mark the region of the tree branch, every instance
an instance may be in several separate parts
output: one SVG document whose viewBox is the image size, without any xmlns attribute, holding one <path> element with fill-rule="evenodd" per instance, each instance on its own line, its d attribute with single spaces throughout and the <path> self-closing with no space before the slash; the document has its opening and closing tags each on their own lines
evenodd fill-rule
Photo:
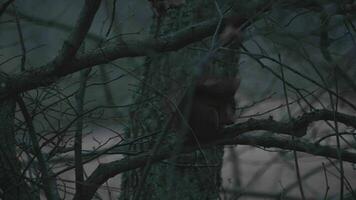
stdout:
<svg viewBox="0 0 356 200">
<path fill-rule="evenodd" d="M 324 110 L 316 110 L 312 112 L 306 113 L 299 117 L 295 119 L 293 119 L 288 122 L 278 122 L 272 119 L 273 118 L 258 120 L 252 118 L 245 122 L 232 125 L 226 128 L 225 129 L 225 134 L 229 134 L 244 133 L 249 131 L 262 130 L 283 134 L 285 134 L 297 137 L 301 137 L 305 135 L 308 127 L 312 122 L 323 120 L 336 120 L 346 125 L 351 127 L 356 128 L 356 117 L 338 112 L 335 112 L 323 109 Z"/>
<path fill-rule="evenodd" d="M 16 99 L 16 100 L 22 113 L 28 128 L 29 133 L 29 137 L 31 142 L 34 154 L 34 156 L 36 156 L 38 160 L 40 172 L 41 172 L 42 176 L 43 190 L 44 188 L 46 198 L 50 200 L 59 200 L 60 198 L 57 188 L 56 181 L 55 177 L 50 176 L 53 174 L 49 168 L 47 161 L 43 154 L 39 145 L 39 141 L 36 135 L 35 126 L 34 128 L 33 120 L 23 100 L 19 95 Z"/>
<path fill-rule="evenodd" d="M 189 26 L 173 34 L 169 34 L 159 38 L 151 38 L 127 42 L 115 43 L 109 43 L 92 51 L 82 55 L 77 55 L 73 60 L 65 58 L 73 56 L 79 47 L 83 39 L 89 28 L 92 18 L 95 14 L 94 10 L 97 9 L 98 0 L 88 0 L 85 2 L 94 2 L 87 6 L 88 8 L 82 11 L 83 15 L 88 16 L 87 20 L 78 20 L 75 30 L 64 44 L 60 55 L 53 61 L 35 69 L 10 76 L 6 82 L 0 84 L 5 86 L 0 89 L 0 99 L 5 98 L 10 94 L 16 94 L 40 87 L 47 86 L 55 82 L 60 78 L 83 69 L 95 66 L 101 64 L 105 64 L 120 58 L 146 56 L 153 52 L 168 52 L 178 50 L 188 45 L 202 40 L 214 34 L 219 20 L 218 18 L 206 21 Z M 298 1 L 297 7 L 313 8 L 319 11 L 320 4 L 312 3 L 302 3 Z M 256 8 L 256 12 L 262 11 L 268 11 L 267 3 Z M 59 70 L 55 67 L 60 65 L 62 59 L 69 61 Z M 243 23 L 248 19 L 240 21 Z M 241 19 L 246 19 L 242 15 Z M 293 1 L 288 2 L 293 4 Z"/>
<path fill-rule="evenodd" d="M 326 110 L 317 110 L 313 112 L 307 113 L 296 119 L 294 119 L 287 123 L 283 122 L 278 122 L 270 118 L 262 120 L 253 119 L 227 127 L 224 131 L 223 137 L 207 144 L 201 144 L 202 148 L 207 148 L 216 145 L 234 145 L 238 144 L 260 146 L 267 148 L 273 147 L 288 150 L 294 150 L 314 155 L 337 159 L 339 158 L 338 149 L 330 147 L 299 140 L 294 140 L 279 136 L 260 136 L 243 134 L 251 131 L 264 130 L 282 134 L 297 136 L 302 136 L 306 134 L 307 127 L 313 122 L 321 120 L 331 120 L 335 119 L 344 124 L 356 128 L 356 117 L 337 112 L 334 116 L 334 112 Z M 110 162 L 111 163 L 100 164 L 83 184 L 83 190 L 88 191 L 84 194 L 83 199 L 91 199 L 98 187 L 110 178 L 120 173 L 144 166 L 149 158 L 154 163 L 168 158 L 178 153 L 168 147 L 163 147 L 161 151 L 154 156 L 151 156 L 150 153 L 145 153 L 137 156 L 127 157 L 121 160 Z M 345 150 L 340 150 L 341 160 L 349 162 L 356 163 L 356 154 Z M 198 147 L 187 147 L 181 153 L 187 153 L 192 152 L 198 149 Z"/>
<path fill-rule="evenodd" d="M 61 50 L 59 54 L 52 62 L 55 67 L 56 68 L 60 68 L 67 67 L 66 64 L 69 63 L 76 54 L 80 46 L 84 40 L 86 35 L 88 32 L 93 20 L 96 13 L 100 5 L 101 1 L 102 0 L 86 0 L 84 5 L 80 13 L 79 17 L 73 30 L 69 36 L 68 36 L 67 40 L 63 42 L 63 45 Z M 62 69 L 56 69 L 59 70 L 64 70 Z"/>
<path fill-rule="evenodd" d="M 101 0 L 86 0 L 84 6 L 81 11 L 79 17 L 73 30 L 66 40 L 64 42 L 59 54 L 49 63 L 41 67 L 10 76 L 3 82 L 1 82 L 0 95 L 0 99 L 6 98 L 6 97 L 20 93 L 43 86 L 47 86 L 58 80 L 58 78 L 62 77 L 80 70 L 86 68 L 96 65 L 94 62 L 91 66 L 88 62 L 87 65 L 81 67 L 81 63 L 77 63 L 78 59 L 74 59 L 76 54 L 85 37 L 88 32 L 97 11 L 100 5 Z M 74 64 L 77 67 L 73 67 Z"/>
<path fill-rule="evenodd" d="M 98 65 L 107 63 L 119 58 L 130 57 L 145 56 L 152 52 L 166 52 L 178 50 L 190 44 L 201 40 L 213 34 L 218 20 L 209 20 L 204 22 L 191 26 L 179 31 L 174 34 L 159 38 L 152 38 L 124 43 L 112 43 L 94 50 L 83 55 L 79 55 L 74 59 L 68 63 L 61 70 L 57 70 L 55 62 L 51 62 L 41 67 L 28 71 L 12 75 L 5 83 L 3 88 L 0 88 L 0 98 L 5 98 L 10 94 L 15 94 L 20 93 L 43 86 L 47 86 L 55 82 L 60 78 L 83 69 Z"/>
</svg>

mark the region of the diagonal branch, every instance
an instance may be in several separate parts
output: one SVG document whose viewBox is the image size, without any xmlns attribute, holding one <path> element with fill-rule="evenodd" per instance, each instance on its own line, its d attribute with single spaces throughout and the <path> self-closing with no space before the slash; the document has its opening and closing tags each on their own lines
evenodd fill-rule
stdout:
<svg viewBox="0 0 356 200">
<path fill-rule="evenodd" d="M 213 34 L 218 20 L 209 20 L 204 22 L 188 27 L 173 34 L 158 38 L 150 38 L 142 40 L 138 40 L 124 43 L 111 43 L 82 55 L 77 55 L 75 59 L 72 60 L 59 70 L 57 69 L 57 65 L 53 62 L 32 70 L 16 74 L 10 77 L 5 83 L 5 87 L 0 88 L 0 98 L 4 98 L 10 94 L 14 94 L 20 93 L 43 86 L 47 86 L 55 82 L 60 78 L 83 69 L 98 65 L 107 63 L 119 58 L 145 56 L 152 52 L 166 52 L 178 50 L 188 45 L 201 40 Z"/>
<path fill-rule="evenodd" d="M 39 164 L 39 168 L 42 175 L 42 179 L 43 187 L 45 194 L 46 198 L 50 200 L 59 200 L 60 198 L 57 188 L 56 181 L 55 177 L 52 177 L 51 174 L 52 174 L 49 168 L 48 163 L 42 152 L 40 147 L 38 143 L 39 141 L 36 135 L 38 133 L 36 133 L 32 118 L 23 100 L 19 95 L 16 100 L 19 106 L 24 118 L 28 128 L 30 141 L 31 141 L 32 147 L 36 157 L 37 157 Z"/>
<path fill-rule="evenodd" d="M 43 66 L 36 69 L 22 72 L 14 75 L 8 78 L 3 82 L 1 82 L 0 95 L 0 99 L 6 98 L 11 95 L 21 93 L 42 86 L 47 86 L 55 82 L 59 78 L 82 69 L 94 66 L 95 64 L 81 67 L 79 63 L 73 61 L 80 46 L 84 40 L 87 33 L 93 21 L 95 15 L 100 5 L 101 0 L 86 0 L 84 6 L 81 11 L 79 17 L 73 30 L 68 37 L 63 43 L 62 48 L 59 53 L 54 60 Z M 74 64 L 78 67 L 73 67 Z"/>
<path fill-rule="evenodd" d="M 260 146 L 267 148 L 273 147 L 288 150 L 294 150 L 307 153 L 314 155 L 337 159 L 339 158 L 339 152 L 342 160 L 347 162 L 356 163 L 356 154 L 345 150 L 340 150 L 328 146 L 324 146 L 300 140 L 293 140 L 279 136 L 260 136 L 243 134 L 251 131 L 264 130 L 282 134 L 297 136 L 302 136 L 306 134 L 307 127 L 313 122 L 321 120 L 333 120 L 335 119 L 344 124 L 356 128 L 356 117 L 341 113 L 337 113 L 334 116 L 334 112 L 326 110 L 317 110 L 313 112 L 307 113 L 296 119 L 294 119 L 287 123 L 283 122 L 278 122 L 272 119 L 261 120 L 253 119 L 227 127 L 224 131 L 224 136 L 221 138 L 208 144 L 203 144 L 201 148 L 207 148 L 216 145 L 234 145 L 238 144 Z M 168 147 L 163 147 L 161 151 L 156 154 L 152 157 L 150 153 L 146 153 L 116 161 L 99 165 L 89 177 L 83 185 L 83 190 L 88 192 L 84 194 L 83 199 L 91 199 L 95 192 L 100 186 L 102 184 L 110 178 L 120 173 L 141 167 L 145 165 L 149 159 L 154 163 L 168 158 L 177 153 L 177 152 Z M 192 152 L 198 149 L 198 147 L 187 147 L 181 153 L 187 153 Z"/>
<path fill-rule="evenodd" d="M 330 111 L 325 109 L 321 110 L 316 110 L 312 112 L 306 113 L 296 119 L 292 119 L 288 122 L 280 122 L 276 121 L 271 118 L 267 119 L 262 119 L 258 120 L 252 118 L 245 122 L 232 125 L 224 129 L 226 134 L 244 133 L 249 131 L 262 130 L 283 134 L 299 137 L 306 135 L 308 126 L 312 123 L 316 121 L 325 120 L 336 120 L 346 125 L 351 127 L 356 128 L 356 116 L 348 115 L 343 113 Z"/>
<path fill-rule="evenodd" d="M 0 89 L 0 99 L 4 98 L 10 94 L 15 94 L 20 93 L 43 86 L 47 86 L 55 82 L 60 78 L 83 69 L 95 66 L 95 65 L 104 64 L 120 58 L 146 56 L 153 52 L 166 52 L 175 51 L 213 35 L 216 29 L 219 19 L 213 19 L 189 26 L 173 34 L 169 34 L 163 37 L 157 38 L 151 38 L 140 40 L 136 40 L 128 42 L 112 43 L 107 44 L 83 55 L 78 55 L 73 59 L 67 59 L 74 56 L 89 28 L 90 23 L 100 1 L 87 0 L 88 4 L 83 10 L 82 14 L 88 17 L 87 20 L 81 16 L 71 35 L 64 44 L 60 54 L 56 57 L 55 62 L 51 62 L 35 69 L 28 71 L 12 75 L 6 82 L 0 84 L 6 86 Z M 316 11 L 320 11 L 320 5 L 314 3 L 298 2 L 297 7 L 312 8 Z M 265 6 L 270 2 L 256 7 L 256 12 L 269 10 Z M 63 65 L 66 60 L 65 66 L 58 70 L 58 65 Z M 240 19 L 246 19 L 242 15 Z M 247 19 L 241 22 L 246 22 Z"/>
<path fill-rule="evenodd" d="M 264 136 L 242 135 L 232 138 L 230 134 L 230 137 L 218 140 L 211 144 L 202 145 L 202 148 L 206 148 L 216 144 L 223 145 L 234 145 L 238 144 L 260 146 L 267 148 L 275 147 L 287 150 L 294 150 L 311 154 L 321 156 L 338 159 L 337 149 L 331 147 L 312 144 L 312 143 L 288 139 L 276 136 Z M 88 191 L 83 195 L 83 200 L 91 198 L 102 184 L 110 178 L 124 172 L 144 166 L 148 159 L 152 159 L 153 163 L 166 159 L 174 155 L 177 152 L 167 149 L 169 148 L 162 148 L 162 150 L 153 157 L 148 153 L 116 161 L 99 165 L 89 177 L 83 185 L 83 190 Z M 342 150 L 341 153 L 341 157 L 344 161 L 356 163 L 356 154 Z M 184 150 L 183 153 L 187 153 L 192 152 L 198 149 L 197 147 L 189 147 Z"/>
<path fill-rule="evenodd" d="M 68 63 L 69 63 L 76 54 L 81 44 L 84 40 L 86 35 L 88 32 L 93 20 L 96 13 L 100 5 L 101 0 L 86 0 L 84 6 L 81 11 L 79 17 L 73 30 L 68 37 L 63 43 L 63 44 L 62 48 L 58 56 L 52 61 L 55 66 L 55 68 L 62 68 Z M 61 70 L 63 69 L 58 69 Z"/>
</svg>

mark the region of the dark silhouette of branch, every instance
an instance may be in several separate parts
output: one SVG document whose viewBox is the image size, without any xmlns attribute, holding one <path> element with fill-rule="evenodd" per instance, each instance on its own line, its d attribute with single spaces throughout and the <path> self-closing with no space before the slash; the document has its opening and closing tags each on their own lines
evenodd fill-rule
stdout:
<svg viewBox="0 0 356 200">
<path fill-rule="evenodd" d="M 216 20 L 210 20 L 190 26 L 179 31 L 174 34 L 172 34 L 159 38 L 152 38 L 127 42 L 117 43 L 111 43 L 82 55 L 77 55 L 75 59 L 72 60 L 59 70 L 58 70 L 56 62 L 51 62 L 33 70 L 28 71 L 12 75 L 5 84 L 6 86 L 0 89 L 0 98 L 4 98 L 10 94 L 19 93 L 23 92 L 43 86 L 47 86 L 53 83 L 62 77 L 81 70 L 87 68 L 97 65 L 104 64 L 119 58 L 145 56 L 152 52 L 165 52 L 178 50 L 190 44 L 201 40 L 213 34 L 215 30 L 217 22 L 217 18 Z"/>
<path fill-rule="evenodd" d="M 61 71 L 66 67 L 65 65 L 70 62 L 77 52 L 84 39 L 90 28 L 95 15 L 100 5 L 101 1 L 99 0 L 86 0 L 84 5 L 80 13 L 79 17 L 73 30 L 68 37 L 63 43 L 62 49 L 59 54 L 52 62 L 57 71 Z"/>
<path fill-rule="evenodd" d="M 88 32 L 93 20 L 96 13 L 100 5 L 101 0 L 86 0 L 75 26 L 72 31 L 68 37 L 63 43 L 62 48 L 59 53 L 54 59 L 54 60 L 43 66 L 37 69 L 33 70 L 26 71 L 12 77 L 7 78 L 5 83 L 2 83 L 3 86 L 0 90 L 0 99 L 8 96 L 12 94 L 17 94 L 32 89 L 42 86 L 47 86 L 54 82 L 61 77 L 80 70 L 80 69 L 72 67 L 70 63 L 73 63 L 73 59 L 75 56 L 86 35 Z M 20 80 L 20 82 L 16 82 Z"/>
<path fill-rule="evenodd" d="M 300 140 L 294 140 L 284 137 L 271 135 L 269 136 L 263 136 L 243 134 L 251 131 L 262 130 L 283 134 L 300 137 L 305 135 L 308 126 L 315 121 L 324 120 L 333 120 L 335 119 L 344 124 L 356 128 L 356 117 L 340 113 L 336 113 L 326 110 L 317 110 L 313 112 L 307 113 L 296 119 L 292 119 L 290 122 L 278 122 L 272 119 L 262 119 L 264 120 L 251 119 L 245 122 L 235 124 L 225 128 L 222 138 L 207 144 L 201 144 L 201 148 L 207 148 L 216 145 L 234 145 L 238 144 L 259 146 L 267 148 L 278 148 L 288 150 L 293 150 L 310 154 L 331 158 L 338 159 L 340 154 L 341 160 L 349 162 L 356 163 L 356 153 L 343 150 L 339 150 L 335 148 L 312 143 Z M 112 177 L 123 172 L 142 167 L 146 164 L 148 159 L 149 159 L 154 163 L 168 158 L 178 153 L 168 147 L 162 147 L 161 151 L 153 156 L 150 153 L 146 153 L 128 158 L 99 165 L 83 184 L 83 190 L 88 191 L 82 198 L 85 199 L 91 199 L 100 185 Z M 184 149 L 181 153 L 186 153 L 193 152 L 199 148 L 190 146 Z"/>
<path fill-rule="evenodd" d="M 87 9 L 83 9 L 83 16 L 88 16 L 87 21 L 81 16 L 71 35 L 64 44 L 60 54 L 55 60 L 33 70 L 12 75 L 5 83 L 5 87 L 0 88 L 0 98 L 4 98 L 10 94 L 19 93 L 43 86 L 47 86 L 53 83 L 62 77 L 86 68 L 92 67 L 96 65 L 108 63 L 119 58 L 145 56 L 153 52 L 166 52 L 178 50 L 188 45 L 202 40 L 205 38 L 213 35 L 219 22 L 218 18 L 206 21 L 189 26 L 173 34 L 169 34 L 159 38 L 151 38 L 126 42 L 116 43 L 109 43 L 92 51 L 82 55 L 78 55 L 73 59 L 68 59 L 75 54 L 88 30 L 90 24 L 95 12 L 98 1 L 89 1 L 94 3 L 88 4 Z M 317 4 L 311 3 L 312 4 L 298 2 L 295 6 L 300 7 L 317 9 Z M 65 67 L 63 65 L 59 71 L 57 67 L 60 60 L 66 60 Z M 256 12 L 261 10 L 266 11 L 270 8 L 262 6 L 256 7 Z M 241 23 L 248 21 L 242 15 L 241 18 L 246 20 Z"/>
<path fill-rule="evenodd" d="M 249 131 L 260 130 L 264 130 L 277 133 L 291 135 L 291 136 L 300 137 L 305 136 L 308 126 L 313 122 L 321 120 L 332 120 L 336 119 L 339 122 L 351 127 L 356 128 L 356 116 L 347 115 L 339 112 L 335 112 L 323 109 L 324 110 L 316 110 L 312 112 L 306 113 L 301 116 L 297 118 L 293 118 L 288 122 L 277 122 L 272 118 L 259 120 L 251 118 L 245 122 L 241 123 L 235 124 L 226 128 L 224 132 L 235 134 L 236 132 L 240 133 L 244 133 Z"/>
<path fill-rule="evenodd" d="M 75 164 L 75 175 L 76 187 L 76 191 L 74 199 L 81 199 L 81 196 L 83 192 L 82 187 L 82 185 L 81 185 L 84 180 L 84 169 L 83 165 L 82 148 L 83 126 L 84 122 L 83 118 L 79 118 L 76 125 L 75 138 L 74 150 L 75 158 L 74 160 Z M 83 115 L 84 111 L 84 102 L 87 85 L 87 81 L 91 70 L 90 68 L 85 70 L 81 71 L 80 78 L 80 84 L 76 98 L 77 106 L 76 111 L 78 115 Z"/>
<path fill-rule="evenodd" d="M 28 128 L 29 133 L 29 137 L 31 141 L 32 145 L 33 151 L 38 160 L 39 164 L 39 168 L 42 175 L 42 178 L 43 188 L 47 199 L 52 200 L 58 200 L 60 199 L 57 188 L 56 181 L 55 177 L 52 177 L 51 174 L 52 174 L 49 168 L 48 163 L 44 156 L 38 143 L 39 141 L 37 137 L 37 134 L 34 127 L 32 118 L 25 104 L 25 103 L 21 97 L 17 97 L 17 99 L 16 100 L 19 106 L 24 118 Z"/>
<path fill-rule="evenodd" d="M 307 153 L 336 159 L 338 158 L 337 149 L 330 147 L 312 144 L 312 143 L 288 139 L 276 136 L 261 136 L 245 135 L 235 136 L 233 139 L 231 136 L 224 139 L 218 140 L 213 143 L 202 145 L 203 149 L 217 144 L 224 145 L 235 145 L 237 144 L 261 146 L 267 148 L 273 147 L 288 150 L 294 150 Z M 167 148 L 162 148 L 162 150 L 153 157 L 148 153 L 108 163 L 100 164 L 83 184 L 83 189 L 88 192 L 84 194 L 83 199 L 91 199 L 99 187 L 110 178 L 115 176 L 123 172 L 138 168 L 144 166 L 148 159 L 152 159 L 152 162 L 157 162 L 168 158 L 177 153 Z M 341 152 L 341 157 L 344 161 L 356 163 L 356 154 L 342 150 Z M 191 147 L 184 149 L 183 153 L 187 153 L 192 152 L 198 149 L 197 147 Z"/>
</svg>

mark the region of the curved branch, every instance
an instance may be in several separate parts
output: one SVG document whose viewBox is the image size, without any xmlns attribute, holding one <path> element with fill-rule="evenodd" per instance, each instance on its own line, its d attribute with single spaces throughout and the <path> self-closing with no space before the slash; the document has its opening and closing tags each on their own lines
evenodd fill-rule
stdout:
<svg viewBox="0 0 356 200">
<path fill-rule="evenodd" d="M 308 126 L 312 123 L 316 121 L 325 120 L 335 120 L 356 129 L 356 116 L 348 115 L 343 113 L 330 111 L 325 109 L 321 110 L 316 110 L 312 112 L 306 113 L 299 117 L 295 119 L 293 119 L 289 122 L 280 122 L 273 120 L 273 118 L 259 120 L 251 118 L 245 122 L 232 125 L 224 129 L 225 134 L 231 134 L 235 135 L 237 133 L 244 133 L 249 131 L 262 130 L 269 131 L 282 134 L 285 134 L 297 137 L 301 137 L 306 135 Z"/>
<path fill-rule="evenodd" d="M 16 94 L 40 87 L 50 85 L 60 78 L 83 69 L 95 66 L 95 65 L 104 64 L 120 58 L 146 56 L 152 54 L 152 52 L 168 52 L 178 50 L 188 45 L 202 40 L 207 37 L 213 35 L 216 29 L 219 19 L 207 20 L 203 22 L 189 26 L 173 34 L 169 34 L 163 37 L 157 38 L 151 38 L 127 42 L 115 43 L 111 43 L 82 55 L 77 55 L 74 59 L 64 65 L 66 66 L 60 69 L 62 70 L 55 69 L 59 62 L 50 62 L 42 66 L 32 70 L 12 75 L 7 81 L 1 83 L 2 87 L 0 89 L 0 99 L 12 94 Z M 81 42 L 80 38 L 87 33 L 87 28 L 86 23 L 83 22 L 82 26 L 75 26 L 80 30 L 86 30 L 84 31 L 78 31 L 75 33 L 68 39 L 70 46 L 63 45 L 63 50 L 68 50 L 67 54 L 62 52 L 55 60 L 57 61 L 64 57 L 69 57 L 73 55 L 73 50 L 77 50 L 78 46 Z M 314 8 L 316 12 L 321 5 L 319 5 L 313 1 L 313 3 L 299 2 L 294 6 L 306 8 Z M 265 4 L 257 6 L 255 13 L 267 11 L 269 10 L 269 3 L 268 0 Z M 92 4 L 89 11 L 94 11 L 97 5 Z M 241 16 L 241 23 L 244 23 L 248 20 Z M 336 7 L 333 3 L 331 6 Z M 75 41 L 73 45 L 71 41 Z M 293 4 L 293 1 L 289 2 Z M 76 47 L 72 49 L 71 47 Z"/>
<path fill-rule="evenodd" d="M 127 171 L 142 167 L 145 165 L 148 159 L 152 159 L 152 162 L 157 162 L 168 158 L 177 153 L 164 147 L 161 152 L 158 153 L 153 157 L 148 153 L 136 156 L 124 158 L 124 159 L 103 164 L 100 164 L 83 184 L 83 190 L 88 191 L 83 195 L 83 200 L 92 198 L 98 188 L 110 178 Z M 287 150 L 294 150 L 311 154 L 321 156 L 337 159 L 338 158 L 337 149 L 331 147 L 312 144 L 312 143 L 288 139 L 276 136 L 263 136 L 245 135 L 241 135 L 234 138 L 230 137 L 216 141 L 213 143 L 202 145 L 203 149 L 217 144 L 224 145 L 237 145 L 235 144 L 261 146 L 267 148 L 275 147 Z M 348 162 L 356 163 L 356 154 L 347 151 L 341 150 L 341 159 Z M 183 153 L 187 153 L 192 152 L 198 149 L 197 147 L 190 147 L 185 149 Z"/>
<path fill-rule="evenodd" d="M 60 68 L 67 67 L 66 64 L 69 63 L 76 54 L 80 46 L 84 40 L 90 28 L 93 21 L 95 15 L 100 5 L 101 1 L 99 0 L 86 0 L 84 5 L 76 22 L 76 24 L 70 35 L 68 37 L 63 43 L 62 49 L 55 59 L 51 62 L 56 68 Z M 58 69 L 61 70 L 63 69 Z"/>
<path fill-rule="evenodd" d="M 150 54 L 150 52 L 166 52 L 178 50 L 188 45 L 201 40 L 213 34 L 218 20 L 214 19 L 190 26 L 173 34 L 158 38 L 152 38 L 122 43 L 111 43 L 82 55 L 78 55 L 70 62 L 66 64 L 66 66 L 59 71 L 56 69 L 56 65 L 52 62 L 38 68 L 13 75 L 6 81 L 3 88 L 0 88 L 0 98 L 4 98 L 10 94 L 16 94 L 40 87 L 47 86 L 53 83 L 62 77 L 89 67 L 110 62 L 116 59 L 127 57 L 145 56 Z"/>
<path fill-rule="evenodd" d="M 342 160 L 347 162 L 356 163 L 356 154 L 345 150 L 339 150 L 332 147 L 315 144 L 309 142 L 298 140 L 294 140 L 279 136 L 264 136 L 241 134 L 252 131 L 261 130 L 271 131 L 276 133 L 285 134 L 296 136 L 302 136 L 306 134 L 307 127 L 313 122 L 321 120 L 334 120 L 334 115 L 336 120 L 348 126 L 356 127 L 356 117 L 340 113 L 336 113 L 326 110 L 316 110 L 316 111 L 304 114 L 304 115 L 287 123 L 283 122 L 278 122 L 272 119 L 262 119 L 264 120 L 251 119 L 245 122 L 236 124 L 225 128 L 223 137 L 213 142 L 201 145 L 202 148 L 207 148 L 216 145 L 234 145 L 238 144 L 260 146 L 267 148 L 273 147 L 288 150 L 294 150 L 314 155 L 337 159 L 339 158 L 339 152 Z M 178 153 L 167 146 L 155 155 L 151 157 L 150 153 L 145 153 L 137 156 L 127 157 L 121 160 L 110 162 L 111 163 L 100 164 L 83 184 L 83 190 L 88 191 L 84 194 L 83 199 L 90 199 L 101 185 L 110 178 L 120 173 L 141 167 L 145 165 L 149 158 L 153 162 L 157 162 L 168 158 Z M 198 149 L 198 147 L 187 147 L 181 153 L 187 153 L 192 152 Z"/>
<path fill-rule="evenodd" d="M 7 81 L 1 82 L 0 95 L 0 99 L 23 92 L 42 86 L 47 86 L 55 82 L 59 78 L 72 73 L 81 70 L 77 67 L 73 67 L 73 62 L 77 66 L 78 63 L 73 61 L 78 50 L 89 30 L 93 21 L 95 15 L 100 5 L 101 1 L 99 0 L 86 0 L 84 5 L 76 22 L 76 24 L 72 31 L 69 35 L 67 39 L 63 42 L 62 48 L 59 53 L 52 61 L 45 65 L 35 69 L 15 74 L 7 78 Z M 89 66 L 85 66 L 84 68 L 90 67 L 96 64 Z"/>
</svg>

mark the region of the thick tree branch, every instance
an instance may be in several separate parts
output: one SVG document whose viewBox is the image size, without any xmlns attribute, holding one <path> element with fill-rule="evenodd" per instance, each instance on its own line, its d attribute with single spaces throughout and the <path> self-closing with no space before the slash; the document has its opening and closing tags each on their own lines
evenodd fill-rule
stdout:
<svg viewBox="0 0 356 200">
<path fill-rule="evenodd" d="M 75 58 L 71 59 L 67 59 L 75 54 L 89 28 L 92 18 L 95 14 L 94 10 L 97 9 L 99 1 L 87 0 L 88 4 L 87 9 L 83 9 L 81 16 L 88 16 L 85 21 L 83 17 L 78 20 L 75 30 L 64 44 L 60 54 L 51 62 L 33 70 L 21 73 L 15 74 L 9 77 L 7 81 L 0 84 L 4 86 L 0 90 L 0 99 L 4 98 L 10 94 L 16 94 L 40 87 L 50 85 L 60 78 L 83 69 L 95 66 L 95 65 L 104 64 L 120 58 L 146 56 L 154 52 L 168 52 L 178 50 L 188 45 L 199 41 L 209 36 L 213 35 L 216 29 L 219 19 L 208 20 L 194 25 L 189 26 L 173 34 L 170 34 L 160 38 L 151 38 L 127 42 L 115 43 L 111 43 L 87 53 L 83 55 L 79 55 Z M 321 6 L 315 3 L 300 2 L 294 3 L 294 1 L 284 1 L 287 3 L 300 7 L 308 8 L 319 11 Z M 271 2 L 267 2 L 256 8 L 256 13 L 263 11 L 268 11 L 269 7 L 265 7 Z M 57 66 L 61 64 L 63 60 L 68 61 L 59 71 Z M 333 3 L 330 7 L 336 7 Z"/>
<path fill-rule="evenodd" d="M 61 50 L 58 56 L 54 59 L 53 64 L 56 68 L 60 68 L 67 67 L 66 64 L 69 63 L 76 54 L 78 50 L 90 28 L 95 15 L 100 5 L 101 0 L 86 0 L 84 6 L 81 11 L 79 17 L 73 30 L 69 36 L 68 36 L 67 40 L 63 42 L 63 45 Z M 65 69 L 63 69 L 56 69 L 61 71 Z"/>
<path fill-rule="evenodd" d="M 88 32 L 97 11 L 100 5 L 101 0 L 86 0 L 75 26 L 73 30 L 64 43 L 58 55 L 54 60 L 43 66 L 35 69 L 10 76 L 3 82 L 1 82 L 0 95 L 0 99 L 6 98 L 6 97 L 43 86 L 47 86 L 55 82 L 59 78 L 82 69 L 96 65 L 96 63 L 87 63 L 82 60 L 83 63 L 79 62 L 83 59 L 87 59 L 86 57 L 79 59 L 75 59 L 76 54 L 85 37 Z M 81 66 L 81 65 L 86 63 L 86 66 Z"/>
<path fill-rule="evenodd" d="M 287 135 L 302 136 L 306 134 L 307 127 L 313 122 L 321 120 L 334 120 L 334 114 L 332 111 L 324 110 L 316 110 L 316 111 L 302 115 L 302 116 L 287 123 L 283 122 L 278 122 L 272 119 L 263 120 L 251 119 L 245 122 L 236 124 L 225 128 L 223 137 L 211 143 L 202 145 L 203 148 L 211 147 L 213 145 L 233 145 L 238 144 L 260 146 L 267 148 L 273 147 L 288 150 L 294 150 L 311 154 L 321 156 L 337 159 L 339 158 L 338 149 L 327 146 L 324 146 L 304 141 L 294 140 L 279 136 L 262 136 L 250 135 L 246 134 L 242 135 L 240 134 L 258 130 L 264 130 Z M 91 199 L 98 187 L 110 178 L 120 173 L 141 167 L 145 165 L 148 159 L 150 159 L 155 162 L 166 159 L 176 154 L 171 148 L 165 147 L 153 157 L 148 152 L 137 156 L 129 157 L 116 161 L 99 165 L 85 182 L 83 186 L 83 190 L 88 191 L 83 197 L 83 199 Z M 356 117 L 340 113 L 336 113 L 335 118 L 340 122 L 348 126 L 356 127 Z M 348 162 L 356 163 L 356 153 L 352 153 L 344 150 L 340 150 L 341 159 Z M 197 147 L 186 147 L 182 153 L 188 153 L 197 150 Z"/>
<path fill-rule="evenodd" d="M 299 140 L 293 140 L 278 136 L 256 136 L 246 134 L 236 137 L 232 140 L 229 138 L 221 141 L 221 144 L 228 145 L 240 144 L 245 145 L 252 145 L 261 146 L 267 148 L 279 148 L 287 150 L 294 150 L 314 155 L 326 157 L 336 159 L 338 159 L 337 149 L 332 147 L 321 145 L 316 145 L 313 143 L 308 142 Z M 347 162 L 356 163 L 356 154 L 345 150 L 340 150 L 342 160 Z"/>
<path fill-rule="evenodd" d="M 307 153 L 336 159 L 338 158 L 337 149 L 330 147 L 319 145 L 315 145 L 311 143 L 279 137 L 277 136 L 265 136 L 241 135 L 233 138 L 229 137 L 215 141 L 214 144 L 210 144 L 202 145 L 203 149 L 209 147 L 215 144 L 226 145 L 233 145 L 237 144 L 261 146 L 267 148 L 275 147 L 287 150 L 294 150 Z M 90 199 L 95 193 L 100 186 L 102 184 L 110 178 L 121 173 L 144 166 L 150 156 L 149 152 L 141 155 L 128 158 L 99 165 L 97 168 L 84 183 L 83 189 L 88 192 L 84 194 L 83 199 Z M 177 153 L 164 147 L 161 152 L 157 153 L 152 159 L 152 162 L 157 162 L 168 158 Z M 346 151 L 341 150 L 341 157 L 344 161 L 356 163 L 356 154 Z M 185 148 L 184 153 L 190 153 L 198 149 L 195 147 Z"/>
<path fill-rule="evenodd" d="M 63 76 L 100 64 L 104 64 L 119 58 L 143 56 L 150 54 L 150 52 L 166 52 L 178 50 L 190 44 L 201 40 L 213 34 L 215 30 L 217 22 L 217 19 L 203 22 L 186 28 L 171 35 L 159 38 L 152 38 L 124 43 L 114 43 L 101 47 L 83 55 L 79 55 L 73 60 L 60 70 L 55 69 L 57 65 L 51 62 L 43 66 L 30 71 L 28 71 L 11 76 L 5 83 L 5 87 L 0 88 L 0 98 L 4 98 L 10 94 L 19 93 L 23 92 L 43 86 L 47 86 L 53 83 Z"/>
<path fill-rule="evenodd" d="M 62 48 L 56 58 L 52 61 L 45 65 L 36 69 L 22 72 L 8 77 L 1 83 L 0 94 L 0 99 L 23 92 L 42 86 L 47 86 L 55 82 L 59 78 L 84 68 L 90 67 L 95 65 L 95 63 L 92 65 L 88 65 L 80 67 L 81 64 L 78 59 L 75 59 L 75 56 L 80 46 L 84 40 L 87 33 L 91 25 L 95 15 L 100 5 L 101 0 L 86 0 L 75 26 L 73 30 L 68 37 L 63 43 Z M 73 65 L 78 66 L 73 68 Z"/>
<path fill-rule="evenodd" d="M 273 118 L 259 120 L 255 119 L 250 119 L 246 122 L 235 124 L 225 128 L 225 133 L 228 134 L 244 133 L 250 131 L 259 130 L 263 130 L 283 134 L 285 134 L 297 137 L 301 137 L 305 135 L 308 127 L 312 122 L 323 120 L 332 120 L 336 119 L 339 122 L 351 127 L 356 128 L 356 116 L 349 115 L 338 112 L 334 113 L 333 111 L 325 110 L 315 110 L 315 111 L 303 114 L 303 115 L 295 119 L 293 119 L 289 122 L 278 122 L 272 119 Z"/>
</svg>

